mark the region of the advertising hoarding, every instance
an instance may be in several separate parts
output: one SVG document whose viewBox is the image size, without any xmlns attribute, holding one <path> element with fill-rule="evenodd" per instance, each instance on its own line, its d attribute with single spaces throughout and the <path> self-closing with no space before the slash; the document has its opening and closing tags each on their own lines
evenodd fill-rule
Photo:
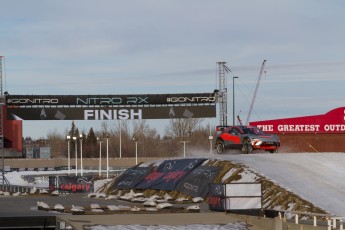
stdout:
<svg viewBox="0 0 345 230">
<path fill-rule="evenodd" d="M 60 192 L 77 193 L 92 193 L 94 190 L 94 185 L 93 176 L 64 176 L 60 175 L 62 176 L 49 176 L 49 188 L 50 192 L 57 190 Z"/>
<path fill-rule="evenodd" d="M 10 95 L 6 96 L 6 105 L 11 106 L 32 106 L 36 105 L 45 106 L 71 105 L 80 106 L 108 106 L 131 105 L 159 105 L 166 104 L 170 105 L 177 104 L 204 104 L 215 103 L 216 99 L 214 93 L 186 93 L 182 94 L 149 94 L 127 95 Z"/>
<path fill-rule="evenodd" d="M 52 108 L 43 108 L 29 107 L 25 108 L 19 107 L 7 107 L 7 119 L 10 120 L 130 120 L 153 119 L 163 119 L 186 118 L 195 118 L 216 117 L 216 105 L 201 105 L 199 106 L 177 106 L 155 107 L 131 107 L 133 108 L 125 107 L 104 107 L 100 108 L 92 107 L 74 108 L 76 107 L 58 108 L 60 107 Z"/>
<path fill-rule="evenodd" d="M 260 121 L 250 122 L 250 125 L 256 126 L 266 133 L 285 134 L 300 134 L 311 133 L 315 134 L 322 133 L 327 133 L 331 134 L 335 133 L 340 134 L 345 134 L 345 107 L 341 107 L 330 111 L 325 114 L 319 115 L 298 117 L 273 120 Z"/>
</svg>

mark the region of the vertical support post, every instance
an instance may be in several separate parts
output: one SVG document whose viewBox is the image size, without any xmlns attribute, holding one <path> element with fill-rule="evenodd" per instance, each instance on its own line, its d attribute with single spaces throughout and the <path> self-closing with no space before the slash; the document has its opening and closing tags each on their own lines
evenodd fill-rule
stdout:
<svg viewBox="0 0 345 230">
<path fill-rule="evenodd" d="M 313 218 L 313 226 L 317 226 L 317 219 L 315 215 Z"/>
<path fill-rule="evenodd" d="M 135 152 L 136 166 L 138 163 L 138 147 L 137 149 L 138 145 L 137 147 L 138 142 L 136 140 L 135 145 Z"/>
<path fill-rule="evenodd" d="M 78 171 L 76 170 L 78 170 L 77 157 L 78 156 L 77 149 L 77 137 L 73 137 L 73 139 L 75 142 L 75 175 L 77 176 L 78 175 Z"/>
<path fill-rule="evenodd" d="M 121 160 L 122 156 L 122 120 L 119 120 L 120 124 L 119 122 L 119 128 L 120 126 L 119 131 L 119 139 L 120 137 L 119 144 L 119 157 Z"/>
<path fill-rule="evenodd" d="M 332 224 L 330 219 L 327 219 L 327 230 L 331 230 L 332 228 Z"/>
<path fill-rule="evenodd" d="M 235 125 L 235 86 L 234 88 L 235 84 L 235 78 L 239 78 L 236 76 L 234 76 L 233 79 L 233 125 Z"/>
<path fill-rule="evenodd" d="M 183 143 L 184 148 L 183 152 L 184 156 L 185 159 L 186 157 L 186 143 L 189 143 L 189 141 L 180 141 L 180 143 Z"/>
<path fill-rule="evenodd" d="M 295 224 L 298 224 L 298 220 L 299 222 L 298 218 L 298 214 L 295 214 Z"/>
<path fill-rule="evenodd" d="M 83 136 L 84 135 L 80 134 L 80 162 L 81 172 L 81 176 L 83 176 L 83 153 L 82 146 Z"/>
<path fill-rule="evenodd" d="M 107 146 L 106 161 L 107 168 L 106 169 L 106 176 L 108 180 L 109 176 L 109 137 L 107 136 L 106 140 L 107 140 L 106 142 Z"/>
<path fill-rule="evenodd" d="M 102 160 L 101 155 L 102 145 L 102 141 L 101 140 L 99 141 L 100 145 L 99 158 L 99 177 L 101 177 L 101 166 L 102 168 L 101 161 L 102 161 L 101 158 Z"/>
<path fill-rule="evenodd" d="M 68 174 L 70 174 L 70 142 L 71 136 L 69 135 L 67 136 L 68 148 Z"/>
<path fill-rule="evenodd" d="M 210 147 L 210 153 L 212 153 L 212 148 L 213 150 L 212 146 L 212 142 L 213 138 L 211 128 L 211 119 L 209 119 L 209 133 Z"/>
</svg>

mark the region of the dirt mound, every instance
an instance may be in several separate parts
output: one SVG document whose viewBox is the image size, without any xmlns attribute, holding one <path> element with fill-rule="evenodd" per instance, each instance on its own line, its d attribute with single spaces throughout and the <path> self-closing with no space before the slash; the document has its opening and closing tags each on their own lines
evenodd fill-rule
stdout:
<svg viewBox="0 0 345 230">
<path fill-rule="evenodd" d="M 237 164 L 229 161 L 216 159 L 208 159 L 202 164 L 206 166 L 216 166 L 220 168 L 220 170 L 213 182 L 227 184 L 237 182 L 235 183 L 259 182 L 262 186 L 262 204 L 264 209 L 272 210 L 274 209 L 315 213 L 326 214 L 324 210 L 305 200 L 300 197 L 261 175 L 260 175 L 249 168 L 241 164 Z M 170 191 L 148 189 L 144 190 L 138 190 L 135 192 L 142 192 L 145 198 L 155 195 L 162 197 L 166 194 L 170 195 L 172 200 L 176 200 L 180 198 L 185 198 L 185 203 L 191 202 L 192 197 L 177 191 Z M 103 187 L 99 192 L 103 192 L 109 195 L 116 194 L 124 194 L 129 192 L 129 190 L 110 190 L 116 178 L 113 181 Z M 208 197 L 203 200 L 207 203 Z"/>
</svg>

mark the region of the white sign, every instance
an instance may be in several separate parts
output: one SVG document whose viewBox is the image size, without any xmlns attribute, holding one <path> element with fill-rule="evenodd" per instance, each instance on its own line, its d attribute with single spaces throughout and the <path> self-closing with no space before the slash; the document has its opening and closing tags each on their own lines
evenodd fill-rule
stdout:
<svg viewBox="0 0 345 230">
<path fill-rule="evenodd" d="M 238 197 L 249 196 L 261 196 L 261 184 L 259 183 L 235 183 L 231 184 L 226 184 L 226 196 L 229 197 L 240 196 Z"/>
</svg>

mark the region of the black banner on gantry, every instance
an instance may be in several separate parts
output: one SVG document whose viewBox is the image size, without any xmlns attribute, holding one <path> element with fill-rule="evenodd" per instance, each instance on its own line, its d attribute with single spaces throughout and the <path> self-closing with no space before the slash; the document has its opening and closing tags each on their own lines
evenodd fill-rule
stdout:
<svg viewBox="0 0 345 230">
<path fill-rule="evenodd" d="M 163 119 L 186 118 L 197 118 L 216 117 L 216 105 L 201 105 L 199 106 L 180 106 L 158 107 L 135 107 L 131 108 L 125 107 L 104 107 L 100 108 L 92 107 L 75 108 L 71 107 L 65 108 L 36 108 L 30 107 L 26 108 L 18 107 L 7 107 L 7 119 L 12 120 L 130 120 L 153 119 Z"/>
<path fill-rule="evenodd" d="M 147 105 L 178 104 L 184 104 L 188 103 L 199 104 L 215 103 L 216 99 L 214 93 L 187 93 L 183 94 L 156 94 L 112 95 L 6 95 L 6 105 L 13 106 L 32 106 L 36 105 L 43 106 L 56 106 L 60 105 L 81 106 L 109 106 L 132 105 Z"/>
</svg>

